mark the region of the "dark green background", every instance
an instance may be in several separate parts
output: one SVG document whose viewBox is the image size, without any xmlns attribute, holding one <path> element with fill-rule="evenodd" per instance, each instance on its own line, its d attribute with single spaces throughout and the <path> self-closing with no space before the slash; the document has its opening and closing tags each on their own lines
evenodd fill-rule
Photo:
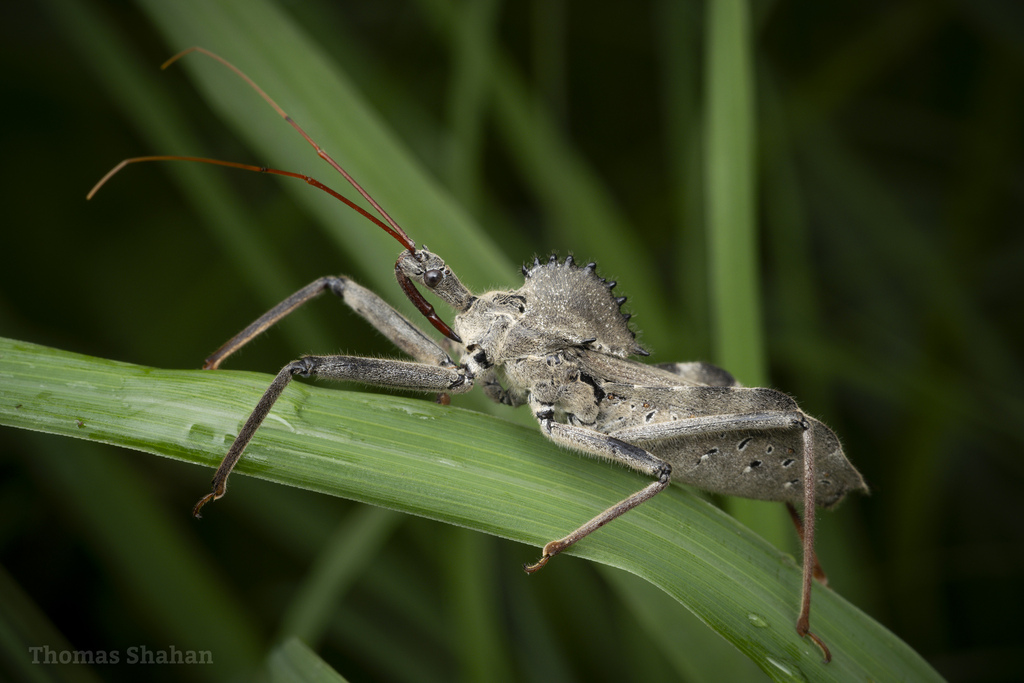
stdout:
<svg viewBox="0 0 1024 683">
<path fill-rule="evenodd" d="M 1021 327 L 1024 81 L 1024 9 L 1018 3 L 954 2 L 752 2 L 761 301 L 769 380 L 833 427 L 873 489 L 872 496 L 849 501 L 821 523 L 821 556 L 836 589 L 895 631 L 952 680 L 1011 681 L 1020 669 L 1023 552 L 1019 506 L 1022 475 Z M 118 360 L 169 368 L 192 367 L 273 301 L 326 273 L 348 273 L 366 282 L 388 275 L 392 263 L 340 251 L 276 180 L 224 171 L 210 176 L 245 203 L 253 247 L 274 256 L 275 272 L 244 270 L 235 247 L 208 229 L 218 218 L 191 209 L 163 167 L 132 168 L 89 204 L 83 194 L 118 159 L 141 154 L 184 153 L 263 163 L 205 104 L 182 70 L 158 71 L 160 62 L 185 45 L 167 44 L 141 11 L 122 3 L 52 1 L 4 7 L 0 20 L 3 108 L 3 205 L 0 334 Z M 451 33 L 430 2 L 336 3 L 285 4 L 285 11 L 354 81 L 420 162 L 464 204 L 513 265 L 554 250 L 598 261 L 605 275 L 618 279 L 624 242 L 638 247 L 653 287 L 647 292 L 620 278 L 620 288 L 644 312 L 634 320 L 656 360 L 717 359 L 706 279 L 701 145 L 706 87 L 703 3 L 504 3 L 482 37 L 518 70 L 565 147 L 547 148 L 562 163 L 566 148 L 600 191 L 599 212 L 614 212 L 623 240 L 580 245 L 547 193 L 575 193 L 524 164 L 493 99 L 458 89 L 459 75 L 472 66 L 453 56 Z M 350 505 L 245 479 L 234 483 L 233 500 L 197 528 L 185 516 L 208 473 L 163 460 L 5 430 L 0 445 L 0 564 L 76 648 L 98 650 L 167 642 L 169 629 L 151 614 L 125 562 L 135 533 L 183 536 L 190 559 L 218 577 L 251 617 L 237 660 L 247 664 L 275 634 L 283 604 Z M 453 547 L 487 555 L 490 569 L 481 592 L 501 628 L 510 677 L 621 681 L 640 668 L 675 678 L 644 645 L 634 617 L 583 561 L 530 590 L 565 609 L 525 625 L 509 617 L 507 585 L 534 551 L 417 520 L 404 520 L 381 551 L 380 564 L 408 568 L 408 585 L 382 585 L 372 568 L 356 582 L 319 652 L 350 680 L 450 680 L 478 669 L 448 638 L 459 618 L 440 553 Z M 155 149 L 100 76 L 81 9 L 113 33 L 158 98 L 146 104 L 172 108 L 199 141 L 199 149 Z M 385 342 L 335 303 L 326 301 L 247 351 L 233 366 L 272 372 L 299 353 L 314 352 L 390 353 Z M 84 460 L 96 476 L 131 478 L 174 528 L 111 516 L 102 535 L 83 520 L 79 499 L 94 487 L 49 475 L 47 465 L 66 456 Z M 146 671 L 159 681 L 231 674 L 228 665 L 215 672 Z M 305 171 L 342 188 L 310 151 Z M 473 286 L 515 284 L 512 268 Z M 105 680 L 132 680 L 136 670 L 103 669 Z M 282 122 L 268 134 L 303 142 Z M 445 256 L 457 247 L 431 242 Z M 456 2 L 465 21 L 475 10 Z M 402 217 L 415 238 L 415 217 Z"/>
</svg>

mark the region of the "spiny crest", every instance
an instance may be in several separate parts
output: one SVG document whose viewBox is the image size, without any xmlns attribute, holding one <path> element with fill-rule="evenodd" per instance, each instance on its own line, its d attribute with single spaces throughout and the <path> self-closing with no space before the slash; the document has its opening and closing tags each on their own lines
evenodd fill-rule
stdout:
<svg viewBox="0 0 1024 683">
<path fill-rule="evenodd" d="M 595 350 L 625 358 L 631 355 L 649 355 L 635 340 L 635 335 L 628 325 L 630 315 L 619 310 L 627 297 L 615 297 L 612 291 L 617 283 L 597 276 L 595 263 L 591 262 L 582 267 L 576 266 L 570 254 L 561 263 L 553 253 L 545 263 L 536 257 L 532 267 L 523 266 L 522 272 L 526 280 L 519 292 L 527 297 L 531 318 L 546 332 L 556 336 L 561 333 L 578 337 L 579 343 Z"/>
</svg>

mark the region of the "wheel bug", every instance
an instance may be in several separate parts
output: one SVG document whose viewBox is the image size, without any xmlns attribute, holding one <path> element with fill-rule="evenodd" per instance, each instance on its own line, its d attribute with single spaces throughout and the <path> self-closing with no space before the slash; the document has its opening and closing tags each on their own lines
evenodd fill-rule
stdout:
<svg viewBox="0 0 1024 683">
<path fill-rule="evenodd" d="M 803 413 L 792 398 L 772 389 L 743 387 L 725 370 L 700 362 L 649 365 L 630 358 L 649 355 L 638 343 L 621 308 L 626 299 L 612 294 L 616 283 L 597 277 L 595 263 L 578 266 L 572 258 L 537 260 L 522 269 L 525 284 L 515 291 L 469 292 L 441 257 L 416 244 L 382 207 L 245 73 L 213 52 L 194 46 L 167 60 L 162 69 L 191 52 L 203 53 L 235 72 L 283 118 L 375 209 L 379 218 L 327 186 L 306 175 L 261 166 L 186 156 L 151 156 L 126 159 L 110 170 L 89 193 L 88 199 L 127 164 L 150 161 L 183 160 L 297 178 L 339 199 L 395 238 L 404 248 L 395 265 L 396 280 L 410 301 L 446 339 L 437 343 L 377 295 L 344 276 L 323 276 L 284 300 L 229 340 L 205 361 L 204 368 L 215 369 L 231 354 L 298 307 L 327 291 L 337 296 L 414 360 L 408 361 L 337 355 L 304 357 L 284 365 L 249 416 L 214 475 L 213 488 L 192 510 L 197 519 L 204 505 L 225 495 L 229 475 L 278 398 L 296 375 L 446 395 L 467 392 L 479 383 L 488 399 L 510 406 L 528 405 L 544 435 L 556 443 L 591 456 L 614 460 L 655 480 L 599 514 L 564 537 L 546 544 L 538 561 L 523 568 L 533 574 L 555 556 L 594 531 L 656 495 L 674 480 L 720 494 L 785 502 L 803 543 L 802 603 L 795 628 L 821 647 L 826 661 L 832 659 L 828 647 L 809 629 L 811 580 L 825 581 L 814 553 L 815 505 L 834 506 L 850 491 L 868 490 L 861 476 L 844 455 L 838 439 L 828 427 Z M 453 325 L 446 324 L 416 287 L 423 286 L 455 310 Z M 803 522 L 794 506 L 803 504 Z"/>
</svg>

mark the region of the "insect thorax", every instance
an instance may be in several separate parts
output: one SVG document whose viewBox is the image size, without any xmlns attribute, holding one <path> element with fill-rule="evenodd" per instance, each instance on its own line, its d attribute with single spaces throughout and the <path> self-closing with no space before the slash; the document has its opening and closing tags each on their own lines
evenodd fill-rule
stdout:
<svg viewBox="0 0 1024 683">
<path fill-rule="evenodd" d="M 593 263 L 580 267 L 574 266 L 571 256 L 560 262 L 552 258 L 546 262 L 535 261 L 531 268 L 523 268 L 525 283 L 520 289 L 510 292 L 493 291 L 479 296 L 465 313 L 456 318 L 456 327 L 471 352 L 475 347 L 484 350 L 492 364 L 499 365 L 517 359 L 554 354 L 565 349 L 582 348 L 623 358 L 636 354 L 645 355 L 620 308 L 625 298 L 616 298 L 611 291 L 615 284 L 598 277 Z"/>
</svg>

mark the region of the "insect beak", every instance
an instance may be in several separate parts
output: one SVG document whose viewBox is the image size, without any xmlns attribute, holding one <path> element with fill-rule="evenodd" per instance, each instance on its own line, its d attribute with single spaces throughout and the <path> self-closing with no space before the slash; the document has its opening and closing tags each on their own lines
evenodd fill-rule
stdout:
<svg viewBox="0 0 1024 683">
<path fill-rule="evenodd" d="M 439 332 L 456 343 L 462 343 L 461 338 L 437 314 L 434 308 L 417 289 L 412 281 L 400 268 L 401 258 L 394 267 L 398 283 L 409 299 L 416 307 Z"/>
</svg>

